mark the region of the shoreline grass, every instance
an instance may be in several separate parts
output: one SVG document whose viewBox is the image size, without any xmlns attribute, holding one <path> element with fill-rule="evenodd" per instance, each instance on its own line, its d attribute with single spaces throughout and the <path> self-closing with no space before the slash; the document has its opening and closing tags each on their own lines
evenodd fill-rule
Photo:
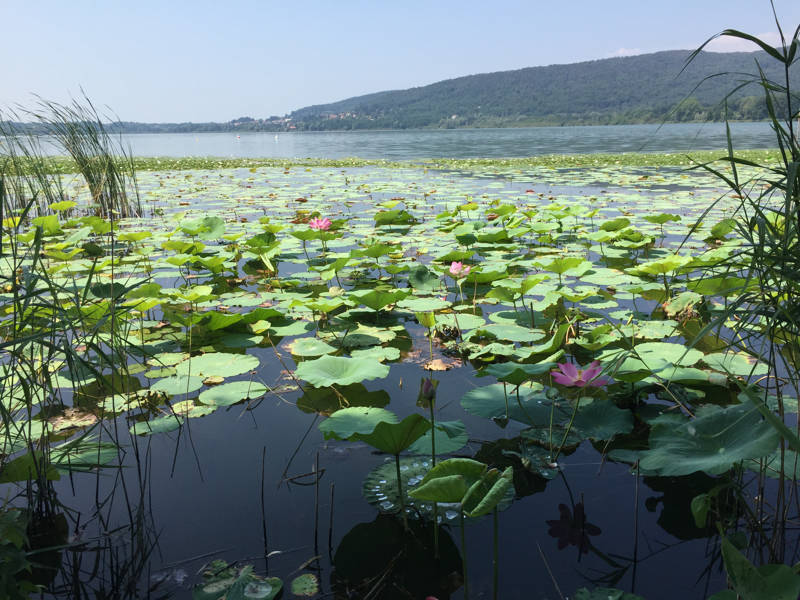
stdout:
<svg viewBox="0 0 800 600">
<path fill-rule="evenodd" d="M 233 158 L 209 157 L 130 157 L 135 171 L 205 170 L 239 168 L 291 168 L 300 167 L 355 168 L 360 167 L 469 169 L 478 167 L 517 168 L 528 168 L 541 167 L 558 169 L 596 167 L 688 167 L 724 158 L 728 151 L 721 149 L 682 153 L 555 154 L 513 158 L 430 158 L 411 161 L 396 161 L 350 157 L 333 159 L 323 158 Z M 76 163 L 68 157 L 55 156 L 44 159 L 48 173 L 59 174 L 75 173 L 79 170 Z M 737 152 L 737 157 L 756 162 L 771 163 L 781 160 L 778 149 L 756 149 Z"/>
</svg>

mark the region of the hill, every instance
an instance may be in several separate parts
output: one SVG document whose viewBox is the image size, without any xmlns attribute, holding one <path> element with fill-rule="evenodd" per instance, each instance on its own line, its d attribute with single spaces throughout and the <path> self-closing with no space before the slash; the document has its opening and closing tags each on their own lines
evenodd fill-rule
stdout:
<svg viewBox="0 0 800 600">
<path fill-rule="evenodd" d="M 756 73 L 756 59 L 769 76 L 780 80 L 782 73 L 763 52 L 717 53 L 703 52 L 682 72 L 690 51 L 665 51 L 648 54 L 465 76 L 411 89 L 380 92 L 296 110 L 289 115 L 297 129 L 322 130 L 332 129 L 460 127 L 632 123 L 671 121 L 722 120 L 724 112 L 721 102 L 727 93 L 744 79 L 742 73 Z M 738 119 L 758 120 L 766 117 L 758 87 L 749 86 L 729 101 L 730 117 Z M 800 82 L 796 67 L 792 75 L 795 86 Z M 713 77 L 721 72 L 729 75 Z"/>
</svg>

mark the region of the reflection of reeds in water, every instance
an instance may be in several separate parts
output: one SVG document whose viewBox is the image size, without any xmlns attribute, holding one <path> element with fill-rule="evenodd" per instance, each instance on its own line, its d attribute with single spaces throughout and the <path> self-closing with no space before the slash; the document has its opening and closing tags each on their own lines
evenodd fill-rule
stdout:
<svg viewBox="0 0 800 600">
<path fill-rule="evenodd" d="M 96 284 L 96 266 L 105 246 L 114 245 L 113 220 L 138 213 L 138 195 L 128 157 L 118 157 L 91 103 L 63 106 L 42 101 L 39 113 L 25 113 L 38 119 L 75 162 L 91 193 L 93 205 L 88 209 L 108 223 L 109 236 L 97 235 L 83 248 L 91 261 L 83 283 L 58 275 L 48 258 L 47 223 L 32 220 L 36 216 L 58 221 L 50 205 L 67 199 L 60 175 L 54 175 L 37 137 L 17 133 L 0 119 L 0 135 L 5 136 L 0 162 L 0 357 L 0 481 L 15 488 L 5 492 L 0 516 L 25 514 L 27 545 L 18 548 L 16 558 L 30 563 L 34 571 L 27 576 L 8 561 L 0 561 L 0 580 L 8 581 L 7 575 L 21 574 L 18 589 L 0 590 L 0 594 L 22 594 L 25 578 L 37 580 L 62 597 L 140 598 L 141 581 L 155 543 L 145 502 L 146 473 L 138 459 L 138 493 L 129 490 L 121 474 L 105 499 L 100 497 L 99 469 L 109 462 L 123 462 L 116 421 L 98 424 L 60 443 L 53 441 L 51 419 L 80 402 L 90 403 L 80 408 L 88 413 L 98 413 L 96 401 L 107 395 L 129 393 L 127 323 L 117 305 L 116 285 Z M 61 504 L 53 484 L 59 470 L 69 473 L 71 484 L 74 471 L 98 470 L 94 507 L 84 519 Z M 56 374 L 74 383 L 74 392 L 55 381 Z M 85 538 L 86 523 L 96 523 L 94 537 Z M 121 502 L 128 522 L 118 523 Z M 93 259 L 89 244 L 101 251 Z M 98 383 L 88 386 L 80 383 L 87 379 Z"/>
</svg>

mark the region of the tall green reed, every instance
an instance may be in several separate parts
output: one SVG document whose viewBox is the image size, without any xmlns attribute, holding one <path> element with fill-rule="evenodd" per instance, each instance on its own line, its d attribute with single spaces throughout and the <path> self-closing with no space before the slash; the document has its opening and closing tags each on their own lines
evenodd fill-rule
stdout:
<svg viewBox="0 0 800 600">
<path fill-rule="evenodd" d="M 758 503 L 757 520 L 771 524 L 767 527 L 760 524 L 754 528 L 759 547 L 767 549 L 767 562 L 783 562 L 785 552 L 785 530 L 796 490 L 795 462 L 800 451 L 800 425 L 792 432 L 784 423 L 784 415 L 789 409 L 788 399 L 800 397 L 800 145 L 797 134 L 800 97 L 791 87 L 790 76 L 800 57 L 800 25 L 789 38 L 784 33 L 772 6 L 782 45 L 774 47 L 757 37 L 737 30 L 727 29 L 712 37 L 689 56 L 688 65 L 711 40 L 723 36 L 751 42 L 766 53 L 767 59 L 780 62 L 783 77 L 777 81 L 767 77 L 757 58 L 755 75 L 737 74 L 742 80 L 723 101 L 724 105 L 732 95 L 749 86 L 758 87 L 768 114 L 780 157 L 777 163 L 760 163 L 737 156 L 727 121 L 727 154 L 717 160 L 696 166 L 717 177 L 729 190 L 723 197 L 735 201 L 736 238 L 739 243 L 726 258 L 704 269 L 704 276 L 738 277 L 742 283 L 717 316 L 695 338 L 713 333 L 728 340 L 730 350 L 743 352 L 768 365 L 767 375 L 749 385 L 742 396 L 752 403 L 783 436 L 779 452 L 780 478 L 777 487 L 766 486 L 764 468 L 760 473 L 758 498 L 772 490 L 775 497 Z"/>
<path fill-rule="evenodd" d="M 48 141 L 71 156 L 90 194 L 90 205 L 64 209 L 65 177 L 55 173 L 41 138 L 19 131 L 0 118 L 0 263 L 0 483 L 16 487 L 16 491 L 0 509 L 5 515 L 11 506 L 25 514 L 30 548 L 36 547 L 35 534 L 54 530 L 64 512 L 52 482 L 63 472 L 97 470 L 95 515 L 100 522 L 99 531 L 107 531 L 109 506 L 99 495 L 99 469 L 109 461 L 109 450 L 119 464 L 122 460 L 121 437 L 114 418 L 71 436 L 62 444 L 55 439 L 51 418 L 85 402 L 102 417 L 96 403 L 102 396 L 131 393 L 128 363 L 140 350 L 128 343 L 130 322 L 127 311 L 118 305 L 118 299 L 133 288 L 116 281 L 115 227 L 118 218 L 136 214 L 139 208 L 134 171 L 126 154 L 118 155 L 91 103 L 63 106 L 41 100 L 38 112 L 29 111 L 53 137 Z M 129 521 L 131 551 L 121 551 L 118 543 L 99 535 L 94 547 L 98 553 L 110 553 L 111 587 L 122 592 L 112 597 L 139 597 L 136 589 L 154 542 L 142 533 L 143 492 L 129 499 L 124 476 L 121 480 Z M 59 236 L 63 211 L 90 213 L 95 221 L 83 227 L 66 242 Z M 85 258 L 76 273 L 54 258 L 68 247 Z M 146 477 L 139 467 L 139 489 L 145 489 Z M 43 551 L 38 549 L 29 556 L 33 566 Z M 112 283 L 99 281 L 101 266 Z M 83 457 L 78 467 L 70 462 L 79 453 Z M 10 574 L 0 565 L 0 580 Z"/>
</svg>

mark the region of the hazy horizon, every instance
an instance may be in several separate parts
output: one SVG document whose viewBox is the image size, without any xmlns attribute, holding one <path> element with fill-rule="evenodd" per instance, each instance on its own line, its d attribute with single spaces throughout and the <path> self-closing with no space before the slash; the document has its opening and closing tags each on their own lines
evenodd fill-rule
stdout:
<svg viewBox="0 0 800 600">
<path fill-rule="evenodd" d="M 353 1 L 332 5 L 312 0 L 299 12 L 286 6 L 252 1 L 226 4 L 181 1 L 165 4 L 145 0 L 134 5 L 93 5 L 85 0 L 67 3 L 48 0 L 36 4 L 0 6 L 0 17 L 9 25 L 0 41 L 3 54 L 14 59 L 0 63 L 0 108 L 33 106 L 36 95 L 61 103 L 85 93 L 100 109 L 109 108 L 120 120 L 151 123 L 224 122 L 244 116 L 263 118 L 370 93 L 416 87 L 468 75 L 696 47 L 725 28 L 739 29 L 777 43 L 778 37 L 769 2 L 748 0 L 691 2 L 680 0 L 662 6 L 626 0 L 605 5 L 581 0 L 572 3 L 570 11 L 517 0 L 504 3 L 501 10 L 476 1 L 428 4 L 414 0 L 399 6 Z M 775 6 L 786 35 L 791 35 L 800 20 L 800 2 L 776 0 Z M 707 47 L 712 51 L 753 51 L 754 44 L 720 38 Z"/>
</svg>

